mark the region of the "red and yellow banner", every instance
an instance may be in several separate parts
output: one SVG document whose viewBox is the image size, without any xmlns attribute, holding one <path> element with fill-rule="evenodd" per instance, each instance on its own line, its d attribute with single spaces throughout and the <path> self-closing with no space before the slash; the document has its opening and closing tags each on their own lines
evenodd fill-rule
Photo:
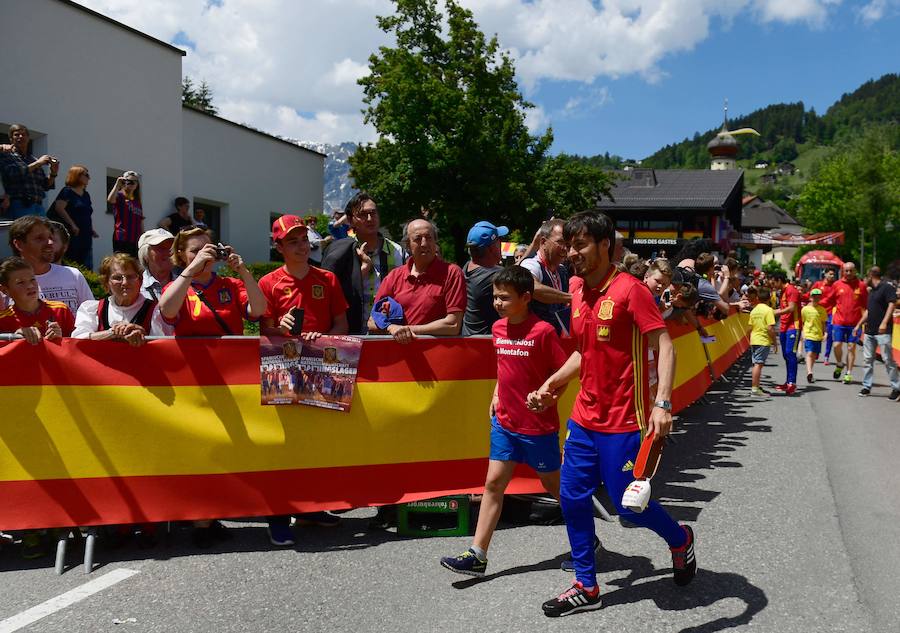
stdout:
<svg viewBox="0 0 900 633">
<path fill-rule="evenodd" d="M 894 317 L 893 321 L 892 338 L 892 348 L 894 357 L 897 362 L 900 363 L 900 318 Z"/>
<path fill-rule="evenodd" d="M 0 344 L 0 400 L 5 408 L 0 424 L 0 530 L 277 514 L 401 502 L 481 489 L 489 445 L 488 405 L 495 378 L 494 353 L 490 339 L 423 339 L 403 347 L 390 340 L 368 340 L 364 343 L 351 413 L 305 407 L 260 405 L 258 339 L 239 340 L 157 340 L 139 349 L 116 343 L 73 340 L 31 346 L 24 342 Z M 682 409 L 706 391 L 712 379 L 703 345 L 694 329 L 671 327 L 677 354 L 675 409 Z M 720 374 L 747 349 L 746 316 L 733 314 L 728 320 L 705 326 L 718 342 L 706 346 L 713 373 Z M 512 484 L 510 492 L 537 492 L 541 486 L 524 468 Z M 559 410 L 565 419 L 577 388 L 571 385 Z"/>
</svg>

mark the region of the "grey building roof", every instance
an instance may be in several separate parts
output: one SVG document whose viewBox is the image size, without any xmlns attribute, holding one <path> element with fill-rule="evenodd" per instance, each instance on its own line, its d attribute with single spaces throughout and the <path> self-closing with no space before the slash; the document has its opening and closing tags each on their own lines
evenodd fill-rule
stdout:
<svg viewBox="0 0 900 633">
<path fill-rule="evenodd" d="M 604 198 L 597 204 L 600 209 L 650 208 L 667 209 L 721 209 L 735 193 L 740 196 L 743 183 L 743 172 L 739 170 L 659 170 L 639 168 L 624 172 L 616 172 L 619 178 L 611 190 L 613 200 Z"/>
<path fill-rule="evenodd" d="M 158 39 L 134 28 L 91 9 L 75 2 L 71 0 L 57 0 L 61 3 L 86 13 L 94 17 L 109 23 L 132 33 L 169 50 L 181 56 L 185 56 L 186 52 L 182 49 L 175 46 L 169 43 Z"/>
<path fill-rule="evenodd" d="M 789 214 L 771 201 L 762 200 L 754 196 L 743 205 L 742 214 L 742 228 L 747 229 L 771 229 L 786 225 L 800 227 L 799 222 Z"/>
</svg>

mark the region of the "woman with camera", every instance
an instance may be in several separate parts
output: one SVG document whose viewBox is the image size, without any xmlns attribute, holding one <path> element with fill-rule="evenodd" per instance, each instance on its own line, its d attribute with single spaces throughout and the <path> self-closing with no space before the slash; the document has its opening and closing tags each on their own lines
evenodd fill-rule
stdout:
<svg viewBox="0 0 900 633">
<path fill-rule="evenodd" d="M 160 311 L 164 321 L 172 325 L 176 336 L 215 336 L 243 334 L 243 318 L 256 321 L 266 310 L 266 301 L 255 280 L 242 259 L 231 247 L 212 244 L 208 231 L 200 228 L 182 230 L 175 237 L 172 247 L 172 263 L 183 271 L 164 288 L 160 301 Z M 216 520 L 194 521 L 192 541 L 197 548 L 210 548 L 215 541 L 231 538 L 224 526 Z M 240 279 L 222 277 L 213 272 L 217 262 L 224 262 L 240 275 Z"/>
<path fill-rule="evenodd" d="M 164 320 L 174 326 L 176 336 L 215 336 L 243 334 L 243 319 L 257 320 L 265 313 L 267 305 L 265 297 L 240 256 L 231 247 L 212 244 L 208 230 L 198 228 L 183 230 L 176 235 L 172 248 L 172 260 L 175 266 L 184 270 L 164 290 L 160 300 L 160 310 Z M 218 276 L 213 270 L 217 262 L 224 262 L 239 275 L 239 279 Z"/>
<path fill-rule="evenodd" d="M 138 256 L 138 241 L 143 231 L 143 214 L 139 178 L 137 173 L 133 171 L 126 171 L 122 176 L 118 178 L 109 193 L 107 200 L 114 208 L 114 221 L 113 248 L 114 252 L 124 252 L 134 257 Z"/>
</svg>

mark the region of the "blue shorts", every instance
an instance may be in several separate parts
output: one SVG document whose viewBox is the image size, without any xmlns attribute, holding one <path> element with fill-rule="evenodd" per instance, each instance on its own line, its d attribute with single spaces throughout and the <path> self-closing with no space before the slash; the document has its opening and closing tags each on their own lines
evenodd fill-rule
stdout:
<svg viewBox="0 0 900 633">
<path fill-rule="evenodd" d="M 489 459 L 497 461 L 508 461 L 527 464 L 538 472 L 552 472 L 560 469 L 561 463 L 559 437 L 557 432 L 539 435 L 529 435 L 512 432 L 501 426 L 495 416 L 491 421 L 490 450 Z"/>
<path fill-rule="evenodd" d="M 845 326 L 832 324 L 832 332 L 834 343 L 859 343 L 862 337 L 853 335 L 854 326 Z"/>
<path fill-rule="evenodd" d="M 752 363 L 755 364 L 764 365 L 769 354 L 770 350 L 770 346 L 756 345 L 751 345 L 751 349 Z"/>
<path fill-rule="evenodd" d="M 822 341 L 813 341 L 806 339 L 808 340 L 804 340 L 804 348 L 806 353 L 812 353 L 818 356 L 821 354 L 822 345 Z"/>
</svg>

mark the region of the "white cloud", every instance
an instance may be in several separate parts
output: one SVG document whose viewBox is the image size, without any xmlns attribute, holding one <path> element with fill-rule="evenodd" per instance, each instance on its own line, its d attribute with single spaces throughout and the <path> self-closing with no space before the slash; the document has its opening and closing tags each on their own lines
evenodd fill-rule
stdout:
<svg viewBox="0 0 900 633">
<path fill-rule="evenodd" d="M 393 11 L 389 0 L 79 0 L 88 7 L 163 40 L 172 42 L 178 35 L 196 44 L 184 60 L 184 74 L 209 82 L 222 115 L 277 134 L 315 141 L 370 140 L 374 132 L 362 123 L 362 91 L 356 80 L 368 73 L 368 56 L 389 40 L 377 27 L 375 17 Z M 597 77 L 613 78 L 636 74 L 651 82 L 666 76 L 662 64 L 667 57 L 693 48 L 708 37 L 713 28 L 726 28 L 733 19 L 824 25 L 830 8 L 841 0 L 462 0 L 486 34 L 498 33 L 501 45 L 513 55 L 522 87 L 528 94 L 544 80 L 580 82 L 568 106 L 554 115 L 570 116 L 589 107 L 599 107 L 608 96 L 590 93 Z M 552 117 L 541 107 L 528 113 L 529 129 L 542 130 Z M 859 15 L 870 22 L 883 14 L 886 0 L 871 0 Z"/>
<path fill-rule="evenodd" d="M 870 25 L 888 16 L 892 16 L 900 12 L 900 0 L 872 0 L 858 9 L 858 13 L 859 17 L 865 24 Z"/>
<path fill-rule="evenodd" d="M 558 114 L 559 117 L 568 118 L 581 116 L 589 112 L 600 108 L 613 100 L 609 89 L 606 85 L 601 87 L 587 89 L 581 88 L 577 94 L 569 98 L 566 103 Z"/>
</svg>

